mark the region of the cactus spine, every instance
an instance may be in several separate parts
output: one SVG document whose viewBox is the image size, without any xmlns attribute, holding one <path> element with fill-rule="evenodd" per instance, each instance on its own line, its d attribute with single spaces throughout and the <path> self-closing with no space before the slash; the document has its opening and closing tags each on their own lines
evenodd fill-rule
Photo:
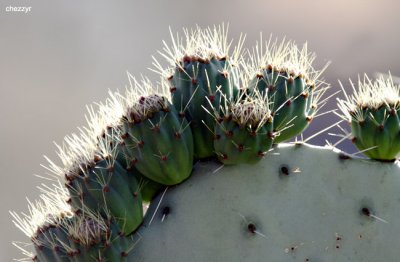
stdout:
<svg viewBox="0 0 400 262">
<path fill-rule="evenodd" d="M 41 200 L 30 204 L 30 213 L 19 215 L 12 211 L 14 222 L 33 242 L 35 254 L 18 245 L 24 254 L 35 261 L 140 261 L 160 260 L 161 249 L 149 255 L 147 244 L 158 242 L 161 246 L 171 248 L 171 243 L 160 237 L 155 242 L 151 224 L 157 214 L 161 216 L 155 227 L 159 233 L 163 230 L 160 225 L 168 216 L 182 219 L 182 226 L 197 227 L 195 220 L 204 215 L 214 237 L 212 241 L 218 241 L 228 230 L 215 229 L 221 221 L 226 227 L 231 222 L 246 226 L 234 232 L 237 239 L 248 240 L 256 235 L 266 239 L 262 225 L 271 232 L 279 245 L 288 241 L 292 235 L 300 241 L 303 235 L 296 233 L 305 232 L 307 237 L 315 235 L 307 212 L 301 212 L 292 200 L 310 200 L 308 192 L 312 192 L 316 216 L 329 213 L 334 218 L 338 215 L 325 208 L 337 197 L 350 196 L 351 208 L 358 204 L 358 209 L 350 215 L 349 220 L 363 225 L 372 221 L 388 222 L 375 214 L 376 209 L 391 218 L 396 217 L 385 201 L 376 197 L 376 208 L 357 185 L 364 170 L 368 175 L 368 188 L 372 188 L 377 181 L 367 170 L 369 164 L 375 172 L 381 163 L 355 164 L 356 175 L 341 177 L 333 184 L 331 175 L 320 178 L 320 172 L 326 175 L 338 166 L 324 153 L 310 155 L 306 146 L 295 145 L 288 150 L 280 146 L 275 147 L 284 155 L 280 164 L 276 155 L 267 154 L 272 145 L 293 138 L 305 129 L 328 98 L 321 100 L 322 96 L 329 87 L 319 78 L 323 70 L 316 70 L 311 66 L 316 56 L 304 45 L 301 50 L 292 42 L 267 42 L 265 51 L 260 43 L 245 61 L 241 52 L 243 41 L 231 53 L 225 26 L 185 31 L 185 40 L 172 37 L 173 47 L 166 46 L 161 54 L 170 63 L 171 69 L 165 69 L 155 60 L 156 69 L 163 77 L 159 86 L 153 86 L 148 79 L 138 82 L 129 74 L 130 86 L 125 93 L 111 92 L 106 102 L 89 108 L 88 127 L 79 129 L 79 134 L 68 135 L 58 151 L 62 164 L 57 166 L 51 159 L 47 168 L 56 185 L 42 187 Z M 366 155 L 379 160 L 390 161 L 398 157 L 400 149 L 400 122 L 399 118 L 400 90 L 390 79 L 379 78 L 375 83 L 366 78 L 354 95 L 338 102 L 343 118 L 350 121 L 355 143 Z M 208 178 L 219 183 L 200 187 L 200 192 L 190 200 L 201 204 L 200 213 L 191 212 L 193 205 L 165 193 L 169 186 L 181 184 L 173 191 L 196 192 L 190 187 L 201 175 L 189 180 L 195 159 L 216 157 L 228 171 Z M 306 252 L 305 261 L 310 261 L 309 255 L 316 259 L 324 259 L 320 252 L 322 243 L 336 228 L 329 219 L 321 237 L 315 237 L 317 244 Z M 260 255 L 287 261 L 274 246 L 257 249 L 249 244 L 249 260 L 258 260 Z M 184 248 L 186 253 L 171 257 L 161 255 L 161 259 L 186 261 L 194 254 L 203 261 L 215 259 Z M 392 180 L 380 183 L 393 194 L 393 185 L 397 185 L 398 166 L 385 163 Z M 260 217 L 243 215 L 243 211 L 250 211 L 249 200 L 263 210 Z M 214 250 L 220 261 L 240 259 L 240 255 Z M 310 157 L 330 169 L 311 172 Z M 214 164 L 208 162 L 194 172 L 216 173 Z M 292 217 L 297 215 L 305 220 L 307 231 L 303 231 Z M 207 212 L 207 202 L 213 202 L 215 220 L 209 219 Z M 303 167 L 309 177 L 286 179 L 291 173 L 302 173 Z M 209 241 L 203 239 L 196 248 L 207 251 Z M 136 243 L 133 239 L 148 234 L 134 251 L 130 253 Z M 285 211 L 278 222 L 270 210 Z M 150 212 L 144 216 L 143 202 L 150 202 Z M 352 157 L 341 154 L 335 161 L 340 163 Z M 341 258 L 353 256 L 351 247 L 343 256 L 336 255 Z M 354 224 L 346 224 L 341 230 L 347 233 Z M 296 247 L 285 248 L 285 254 L 294 253 Z M 183 210 L 198 217 L 187 219 Z M 331 180 L 323 194 L 320 189 L 327 184 L 325 180 Z M 177 246 L 189 244 L 181 239 Z M 330 259 L 337 256 L 331 252 L 326 257 Z M 313 188 L 304 193 L 304 185 Z M 274 169 L 280 176 L 271 177 Z M 209 195 L 216 197 L 217 201 L 210 201 Z M 232 211 L 239 216 L 232 220 Z M 242 245 L 235 243 L 235 251 Z M 164 188 L 164 193 L 153 199 Z M 165 195 L 166 202 L 160 206 Z M 372 248 L 367 244 L 366 252 Z M 65 189 L 61 184 L 65 179 Z"/>
<path fill-rule="evenodd" d="M 249 68 L 254 71 L 252 72 L 253 78 L 251 87 L 257 90 L 263 94 L 267 94 L 272 104 L 271 112 L 274 117 L 274 125 L 273 130 L 276 134 L 275 143 L 279 143 L 290 139 L 300 134 L 309 124 L 315 116 L 319 106 L 322 106 L 324 102 L 320 101 L 321 97 L 330 86 L 319 79 L 326 66 L 321 70 L 317 70 L 313 68 L 312 64 L 316 57 L 314 53 L 309 52 L 306 43 L 300 50 L 295 43 L 290 41 L 278 43 L 270 38 L 265 45 L 265 51 L 262 38 L 259 45 L 254 49 L 250 59 L 252 64 Z"/>
<path fill-rule="evenodd" d="M 172 185 L 180 183 L 190 175 L 193 163 L 193 140 L 191 130 L 188 123 L 184 117 L 179 115 L 166 96 L 151 93 L 153 87 L 148 80 L 144 80 L 141 84 L 134 80 L 134 85 L 127 91 L 122 101 L 124 109 L 121 124 L 116 127 L 120 133 L 118 142 L 126 160 L 127 166 L 130 169 L 134 168 L 147 178 L 160 184 L 165 185 Z"/>
<path fill-rule="evenodd" d="M 215 121 L 207 112 L 201 109 L 204 107 L 211 111 L 213 107 L 218 109 L 222 100 L 219 94 L 223 93 L 227 99 L 236 96 L 239 88 L 238 83 L 238 61 L 240 57 L 242 41 L 241 40 L 231 56 L 229 51 L 230 47 L 227 37 L 227 32 L 223 26 L 221 27 L 216 27 L 205 30 L 198 28 L 192 31 L 185 31 L 185 44 L 181 39 L 172 37 L 173 45 L 173 50 L 166 46 L 162 54 L 168 61 L 173 68 L 165 70 L 156 60 L 155 65 L 160 73 L 169 81 L 173 104 L 180 113 L 184 112 L 187 119 L 190 123 L 193 135 L 194 147 L 194 156 L 197 158 L 206 158 L 214 155 L 213 142 L 213 134 L 204 127 L 203 123 L 213 130 L 215 126 Z"/>
<path fill-rule="evenodd" d="M 218 110 L 214 109 L 213 113 L 216 123 L 214 131 L 214 148 L 219 160 L 224 164 L 232 165 L 234 164 L 249 163 L 253 164 L 259 161 L 271 147 L 274 135 L 272 131 L 273 121 L 269 107 L 268 97 L 254 92 L 253 95 L 245 98 L 239 97 L 234 101 L 225 101 L 225 106 Z"/>
<path fill-rule="evenodd" d="M 400 120 L 399 116 L 400 110 L 400 87 L 394 84 L 391 77 L 385 79 L 382 75 L 375 81 L 370 80 L 365 74 L 363 81 L 359 79 L 357 90 L 351 81 L 354 93 L 352 96 L 346 95 L 346 100 L 338 99 L 338 105 L 342 112 L 342 118 L 350 122 L 351 126 L 352 141 L 364 154 L 373 159 L 387 161 L 393 161 L 400 155 Z"/>
</svg>

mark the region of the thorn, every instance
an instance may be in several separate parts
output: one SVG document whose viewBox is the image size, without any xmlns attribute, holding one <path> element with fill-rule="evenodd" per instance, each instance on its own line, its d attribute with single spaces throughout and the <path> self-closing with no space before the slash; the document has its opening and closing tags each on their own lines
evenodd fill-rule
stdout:
<svg viewBox="0 0 400 262">
<path fill-rule="evenodd" d="M 166 192 L 167 192 L 168 188 L 169 187 L 166 187 L 162 195 L 161 196 L 159 203 L 158 202 L 157 206 L 149 223 L 148 226 L 150 226 L 155 216 L 164 197 Z"/>
<path fill-rule="evenodd" d="M 216 169 L 212 172 L 214 174 L 221 170 L 224 166 L 225 165 L 222 165 Z"/>
<path fill-rule="evenodd" d="M 170 212 L 170 208 L 167 206 L 163 208 L 161 222 L 162 223 L 169 214 Z"/>
<path fill-rule="evenodd" d="M 372 214 L 372 213 L 369 208 L 365 207 L 364 206 L 361 210 L 361 214 L 365 216 L 370 217 L 382 222 L 387 223 L 388 223 L 387 221 L 381 218 L 376 216 L 377 215 Z"/>
</svg>

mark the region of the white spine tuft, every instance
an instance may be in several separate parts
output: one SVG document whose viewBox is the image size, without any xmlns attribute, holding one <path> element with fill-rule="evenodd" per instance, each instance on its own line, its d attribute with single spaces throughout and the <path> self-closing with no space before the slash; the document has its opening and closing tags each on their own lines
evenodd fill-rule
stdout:
<svg viewBox="0 0 400 262">
<path fill-rule="evenodd" d="M 166 59 L 169 64 L 170 68 L 164 69 L 162 65 L 153 57 L 153 65 L 156 69 L 151 69 L 165 78 L 172 75 L 175 67 L 177 67 L 183 70 L 181 63 L 186 56 L 194 59 L 207 60 L 214 58 L 220 59 L 223 58 L 229 58 L 230 63 L 233 65 L 237 65 L 242 58 L 242 50 L 245 38 L 246 37 L 241 35 L 233 51 L 231 53 L 232 40 L 228 39 L 229 26 L 221 25 L 210 27 L 204 29 L 198 26 L 194 29 L 183 29 L 184 37 L 182 37 L 178 34 L 174 35 L 170 28 L 171 44 L 169 44 L 165 41 L 163 41 L 164 47 L 162 51 L 159 51 L 159 54 Z"/>
<path fill-rule="evenodd" d="M 359 77 L 357 86 L 350 80 L 353 93 L 352 95 L 348 95 L 341 82 L 340 85 L 345 95 L 345 99 L 337 99 L 339 108 L 342 114 L 338 115 L 349 122 L 353 119 L 357 121 L 364 121 L 368 114 L 364 109 L 368 108 L 369 109 L 376 110 L 383 106 L 389 108 L 393 108 L 397 110 L 400 108 L 400 85 L 394 84 L 393 79 L 389 73 L 389 77 L 379 76 L 376 80 L 372 81 L 365 73 L 363 79 Z"/>
<path fill-rule="evenodd" d="M 35 236 L 39 228 L 52 224 L 58 224 L 65 216 L 72 216 L 72 212 L 69 205 L 66 202 L 69 197 L 69 193 L 59 180 L 58 183 L 53 185 L 53 188 L 43 185 L 39 188 L 42 193 L 39 199 L 33 202 L 28 199 L 28 205 L 29 213 L 24 213 L 18 214 L 13 211 L 9 211 L 13 218 L 13 222 L 21 231 L 35 242 Z"/>
<path fill-rule="evenodd" d="M 256 75 L 262 70 L 269 67 L 277 72 L 285 72 L 289 75 L 296 76 L 303 75 L 310 85 L 318 85 L 319 79 L 321 75 L 326 69 L 329 64 L 328 62 L 320 71 L 315 69 L 312 64 L 316 58 L 316 54 L 312 52 L 309 52 L 307 42 L 300 47 L 293 41 L 287 41 L 284 39 L 279 43 L 277 38 L 273 40 L 271 35 L 265 43 L 261 34 L 260 40 L 252 50 L 248 52 L 250 59 L 248 68 L 252 70 L 251 74 Z"/>
</svg>

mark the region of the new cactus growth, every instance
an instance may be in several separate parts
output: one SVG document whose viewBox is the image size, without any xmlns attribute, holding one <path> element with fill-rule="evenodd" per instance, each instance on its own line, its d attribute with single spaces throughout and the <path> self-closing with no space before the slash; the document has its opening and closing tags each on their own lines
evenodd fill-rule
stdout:
<svg viewBox="0 0 400 262">
<path fill-rule="evenodd" d="M 257 90 L 263 94 L 267 94 L 272 104 L 271 112 L 274 117 L 274 126 L 273 130 L 277 135 L 274 142 L 279 143 L 290 139 L 298 135 L 307 127 L 314 117 L 321 103 L 320 99 L 329 86 L 319 79 L 320 76 L 325 69 L 319 70 L 314 69 L 312 64 L 316 57 L 314 53 L 309 52 L 306 43 L 300 50 L 294 42 L 272 42 L 271 37 L 264 50 L 262 39 L 260 43 L 254 50 L 251 57 L 252 66 L 248 67 L 253 71 L 253 79 L 251 87 Z"/>
<path fill-rule="evenodd" d="M 66 137 L 62 146 L 57 146 L 61 165 L 48 159 L 51 178 L 56 182 L 52 186 L 42 185 L 40 200 L 29 204 L 29 214 L 11 212 L 15 223 L 32 241 L 34 254 L 23 244 L 16 244 L 28 258 L 20 259 L 44 262 L 63 261 L 265 261 L 382 261 L 396 261 L 399 252 L 393 246 L 400 232 L 398 190 L 400 183 L 400 169 L 398 164 L 354 159 L 349 155 L 300 143 L 274 145 L 275 154 L 266 154 L 273 144 L 290 139 L 303 131 L 329 97 L 321 100 L 322 96 L 329 87 L 319 78 L 323 70 L 316 70 L 311 66 L 316 56 L 305 45 L 300 49 L 292 42 L 267 42 L 265 51 L 260 43 L 247 60 L 240 52 L 243 41 L 230 54 L 225 27 L 185 31 L 186 40 L 172 37 L 173 47 L 165 46 L 163 54 L 173 68 L 165 70 L 155 59 L 154 63 L 163 78 L 158 88 L 145 79 L 139 83 L 129 74 L 130 87 L 123 93 L 110 91 L 107 101 L 89 109 L 88 127 L 79 129 L 79 133 Z M 356 146 L 369 157 L 390 162 L 400 155 L 400 87 L 381 77 L 374 82 L 366 78 L 354 90 L 355 94 L 339 101 L 342 117 L 350 122 Z M 143 205 L 143 201 L 151 203 L 148 210 Z M 215 162 L 215 155 L 221 163 Z"/>
<path fill-rule="evenodd" d="M 134 86 L 129 89 L 121 101 L 122 105 L 125 109 L 122 118 L 121 124 L 115 127 L 119 133 L 119 141 L 116 141 L 124 155 L 128 169 L 134 168 L 144 176 L 151 180 L 163 185 L 172 185 L 180 183 L 189 177 L 192 169 L 193 161 L 193 142 L 192 133 L 188 123 L 183 115 L 179 115 L 177 111 L 166 96 L 151 94 L 152 86 L 148 81 L 143 81 L 140 85 L 136 80 Z M 118 107 L 114 105 L 111 107 Z"/>
<path fill-rule="evenodd" d="M 30 214 L 22 217 L 12 212 L 12 214 L 16 220 L 16 225 L 22 229 L 31 239 L 36 254 L 32 255 L 22 247 L 20 247 L 23 251 L 31 256 L 33 261 L 41 262 L 52 261 L 74 261 L 78 262 L 93 261 L 127 261 L 127 257 L 133 243 L 131 237 L 126 237 L 120 230 L 113 218 L 105 219 L 99 213 L 95 213 L 88 209 L 83 208 L 79 214 L 73 214 L 67 205 L 66 207 L 64 198 L 68 193 L 59 187 L 57 191 L 41 195 L 41 200 L 34 203 L 30 203 Z"/>
<path fill-rule="evenodd" d="M 105 136 L 104 138 L 93 139 L 87 134 L 81 132 L 81 136 L 76 135 L 71 137 L 65 137 L 66 145 L 60 150 L 59 154 L 64 161 L 64 167 L 57 167 L 52 161 L 50 167 L 54 174 L 61 177 L 64 175 L 66 180 L 65 184 L 70 194 L 69 202 L 75 213 L 80 212 L 83 207 L 90 209 L 94 212 L 98 212 L 105 216 L 109 213 L 113 216 L 123 232 L 128 235 L 135 230 L 140 224 L 143 218 L 143 213 L 141 195 L 139 185 L 135 178 L 129 175 L 127 171 L 116 161 L 116 146 L 111 143 L 112 137 Z"/>
<path fill-rule="evenodd" d="M 214 119 L 201 107 L 213 110 L 207 100 L 209 100 L 214 108 L 219 108 L 221 100 L 219 89 L 223 92 L 227 98 L 234 97 L 238 92 L 238 60 L 240 59 L 241 41 L 232 54 L 229 52 L 230 47 L 224 26 L 216 28 L 204 30 L 199 28 L 193 31 L 185 31 L 186 38 L 184 43 L 181 39 L 172 37 L 173 45 L 172 49 L 166 45 L 163 55 L 168 61 L 173 68 L 165 70 L 156 60 L 155 64 L 161 74 L 166 77 L 170 85 L 170 89 L 173 103 L 179 113 L 184 113 L 189 122 L 193 133 L 194 149 L 194 154 L 196 158 L 206 158 L 214 155 L 213 142 L 213 134 L 204 127 L 203 122 L 213 130 L 215 125 Z"/>
<path fill-rule="evenodd" d="M 91 218 L 88 216 L 77 215 L 79 216 L 63 217 L 50 224 L 44 226 L 39 229 L 34 241 L 41 244 L 35 246 L 37 256 L 35 261 L 82 261 L 127 261 L 128 252 L 128 242 L 127 237 L 120 233 L 118 227 L 111 221 L 104 221 L 101 217 Z"/>
<path fill-rule="evenodd" d="M 260 93 L 256 93 L 243 99 L 240 97 L 234 101 L 225 100 L 225 105 L 221 106 L 220 110 L 214 109 L 213 115 L 215 118 L 216 123 L 214 131 L 214 148 L 219 160 L 224 164 L 230 165 L 244 163 L 256 163 L 262 158 L 271 147 L 274 135 L 272 131 L 273 119 L 269 107 L 268 97 L 265 94 L 263 98 Z"/>
<path fill-rule="evenodd" d="M 385 161 L 393 161 L 399 156 L 400 152 L 400 87 L 394 84 L 391 77 L 385 79 L 382 75 L 375 81 L 370 80 L 365 74 L 363 81 L 359 79 L 357 89 L 351 81 L 354 94 L 350 96 L 346 94 L 346 100 L 338 99 L 338 105 L 342 112 L 341 117 L 351 123 L 351 128 L 352 140 L 359 150 L 369 157 L 373 159 Z"/>
</svg>

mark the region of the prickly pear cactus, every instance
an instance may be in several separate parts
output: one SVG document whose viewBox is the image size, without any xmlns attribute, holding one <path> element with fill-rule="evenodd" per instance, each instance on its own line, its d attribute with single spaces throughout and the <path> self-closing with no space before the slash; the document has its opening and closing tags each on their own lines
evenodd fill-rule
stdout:
<svg viewBox="0 0 400 262">
<path fill-rule="evenodd" d="M 342 112 L 342 118 L 350 122 L 351 128 L 352 140 L 357 147 L 361 151 L 370 158 L 385 161 L 393 161 L 400 155 L 400 87 L 394 84 L 391 77 L 387 78 L 381 77 L 374 81 L 370 80 L 365 74 L 364 81 L 358 80 L 358 88 L 351 82 L 354 92 L 352 96 L 346 95 L 346 100 L 339 99 L 338 105 Z"/>
<path fill-rule="evenodd" d="M 214 115 L 216 123 L 214 131 L 214 148 L 219 160 L 226 165 L 230 165 L 244 163 L 257 163 L 270 149 L 274 138 L 272 130 L 273 122 L 273 118 L 269 109 L 270 105 L 267 100 L 269 98 L 256 93 L 251 96 L 249 96 L 244 99 L 240 97 L 234 101 L 229 101 L 222 109 L 220 114 L 218 110 L 214 110 Z"/>
<path fill-rule="evenodd" d="M 156 198 L 149 209 L 147 218 L 138 232 L 142 237 L 129 256 L 130 261 L 270 261 L 281 262 L 296 261 L 398 261 L 399 251 L 392 245 L 398 241 L 400 232 L 400 198 L 400 165 L 351 158 L 327 148 L 305 145 L 281 145 L 272 153 L 255 165 L 220 166 L 214 162 L 198 163 L 190 180 L 178 187 L 168 189 L 165 194 Z"/>
<path fill-rule="evenodd" d="M 213 142 L 214 136 L 205 126 L 213 130 L 215 126 L 215 121 L 202 107 L 212 110 L 212 108 L 218 108 L 222 100 L 236 96 L 239 88 L 237 67 L 240 56 L 241 42 L 231 55 L 229 49 L 230 45 L 224 27 L 215 27 L 205 30 L 198 28 L 195 30 L 185 32 L 186 37 L 184 42 L 178 38 L 173 40 L 173 48 L 165 47 L 163 55 L 168 61 L 172 67 L 171 69 L 163 69 L 157 61 L 156 65 L 160 72 L 167 80 L 170 86 L 173 104 L 180 113 L 184 113 L 189 122 L 193 133 L 194 149 L 194 154 L 196 158 L 206 158 L 214 155 Z M 222 91 L 225 97 L 222 97 L 218 91 Z"/>
<path fill-rule="evenodd" d="M 125 95 L 125 112 L 122 118 L 122 124 L 116 127 L 119 129 L 120 134 L 118 143 L 126 161 L 128 170 L 134 168 L 141 174 L 151 180 L 163 185 L 172 185 L 180 183 L 189 177 L 193 163 L 193 142 L 192 133 L 184 116 L 180 116 L 168 99 L 168 97 L 156 94 L 145 96 L 144 93 L 150 93 L 153 86 L 148 82 L 144 81 L 141 85 L 137 82 Z M 142 93 L 137 91 L 142 89 Z"/>
<path fill-rule="evenodd" d="M 87 214 L 75 216 L 58 218 L 53 222 L 41 227 L 33 238 L 35 249 L 37 255 L 35 259 L 38 261 L 69 261 L 73 260 L 82 261 L 127 261 L 128 252 L 128 241 L 126 236 L 120 232 L 118 227 L 114 225 L 112 221 L 106 221 L 99 217 L 90 218 Z"/>
<path fill-rule="evenodd" d="M 140 224 L 143 218 L 141 193 L 138 183 L 134 177 L 129 175 L 127 171 L 115 160 L 115 148 L 109 147 L 109 143 L 108 139 L 100 139 L 98 145 L 100 150 L 89 152 L 88 149 L 96 147 L 89 147 L 90 139 L 80 138 L 74 141 L 82 143 L 71 148 L 80 149 L 80 154 L 86 150 L 87 158 L 75 163 L 66 169 L 66 186 L 70 193 L 70 197 L 67 201 L 71 204 L 74 212 L 81 212 L 83 206 L 95 212 L 99 212 L 106 216 L 107 211 L 113 216 L 120 227 L 122 232 L 129 234 L 135 230 Z M 70 151 L 70 155 L 74 154 Z"/>
<path fill-rule="evenodd" d="M 301 50 L 292 42 L 267 42 L 265 51 L 260 43 L 246 59 L 241 52 L 243 41 L 231 52 L 224 26 L 185 31 L 186 39 L 172 38 L 173 47 L 166 46 L 162 54 L 173 67 L 167 70 L 155 60 L 156 69 L 162 76 L 160 85 L 154 85 L 145 77 L 140 83 L 128 74 L 130 85 L 125 92 L 110 92 L 107 101 L 88 107 L 87 127 L 80 128 L 78 133 L 66 136 L 62 145 L 57 146 L 61 164 L 48 160 L 47 172 L 53 185 L 42 184 L 40 200 L 29 203 L 29 213 L 11 213 L 15 223 L 30 239 L 33 244 L 13 243 L 26 255 L 19 261 L 114 261 L 372 261 L 396 261 L 399 251 L 393 247 L 400 233 L 399 205 L 400 167 L 395 160 L 400 150 L 400 131 L 399 120 L 400 90 L 389 78 L 361 83 L 353 96 L 339 101 L 342 117 L 350 122 L 356 146 L 369 157 L 387 162 L 360 159 L 329 149 L 310 146 L 304 143 L 278 144 L 301 133 L 328 98 L 320 99 L 328 87 L 320 78 L 323 70 L 315 70 L 311 65 L 315 57 L 304 45 Z"/>
<path fill-rule="evenodd" d="M 317 113 L 319 107 L 323 106 L 323 102 L 320 98 L 329 87 L 319 78 L 326 67 L 321 70 L 316 70 L 311 66 L 316 57 L 314 53 L 309 52 L 306 43 L 300 50 L 295 43 L 282 41 L 281 43 L 269 41 L 265 45 L 265 50 L 263 50 L 262 38 L 259 45 L 255 48 L 251 58 L 252 66 L 250 67 L 253 78 L 250 91 L 255 89 L 263 94 L 267 94 L 272 105 L 271 111 L 274 118 L 273 130 L 276 134 L 275 143 L 286 141 L 300 134 L 309 124 Z"/>
<path fill-rule="evenodd" d="M 60 184 L 53 185 L 53 189 L 47 187 L 41 188 L 42 193 L 39 200 L 33 202 L 29 202 L 29 213 L 20 215 L 14 212 L 10 212 L 14 219 L 15 225 L 19 228 L 30 238 L 33 244 L 34 254 L 28 249 L 26 249 L 27 245 L 19 243 L 13 243 L 28 257 L 19 261 L 27 261 L 27 259 L 38 262 L 63 261 L 128 261 L 128 254 L 135 244 L 134 239 L 123 232 L 116 222 L 110 211 L 105 216 L 99 212 L 94 212 L 85 206 L 81 206 L 79 212 L 73 212 L 70 205 L 65 201 L 69 196 L 69 192 Z"/>
</svg>

